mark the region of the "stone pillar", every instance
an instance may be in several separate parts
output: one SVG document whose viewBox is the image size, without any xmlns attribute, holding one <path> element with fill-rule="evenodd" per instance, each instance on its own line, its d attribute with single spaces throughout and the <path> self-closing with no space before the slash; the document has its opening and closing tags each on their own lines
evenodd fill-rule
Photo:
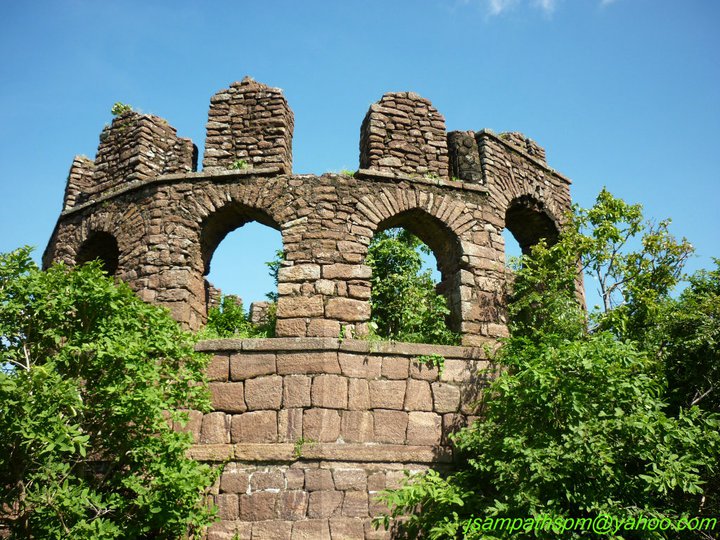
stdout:
<svg viewBox="0 0 720 540">
<path fill-rule="evenodd" d="M 87 194 L 92 190 L 93 182 L 93 176 L 95 169 L 95 165 L 94 161 L 85 156 L 75 156 L 69 172 L 64 196 L 63 211 L 67 210 L 78 204 L 82 204 L 87 198 Z"/>
<path fill-rule="evenodd" d="M 144 181 L 165 174 L 193 172 L 196 168 L 197 150 L 190 139 L 177 137 L 176 130 L 160 117 L 128 111 L 117 116 L 110 125 L 104 129 L 100 136 L 100 144 L 98 148 L 93 179 L 93 192 L 98 193 L 111 190 L 124 183 L 136 181 Z"/>
<path fill-rule="evenodd" d="M 204 169 L 256 168 L 274 166 L 279 167 L 282 173 L 288 174 L 292 173 L 292 140 L 294 125 L 294 115 L 280 89 L 270 87 L 246 77 L 240 82 L 232 83 L 229 89 L 222 89 L 211 98 L 207 127 L 207 134 L 203 164 Z"/>
<path fill-rule="evenodd" d="M 360 169 L 371 169 L 398 174 L 448 178 L 448 160 L 447 137 L 444 117 L 432 106 L 431 102 L 412 92 L 386 93 L 379 101 L 371 106 L 361 126 L 360 151 Z"/>
<path fill-rule="evenodd" d="M 483 174 L 478 145 L 475 137 L 475 133 L 471 131 L 453 131 L 448 134 L 448 145 L 450 169 L 451 176 L 465 182 L 480 184 L 485 184 L 485 179 Z"/>
</svg>

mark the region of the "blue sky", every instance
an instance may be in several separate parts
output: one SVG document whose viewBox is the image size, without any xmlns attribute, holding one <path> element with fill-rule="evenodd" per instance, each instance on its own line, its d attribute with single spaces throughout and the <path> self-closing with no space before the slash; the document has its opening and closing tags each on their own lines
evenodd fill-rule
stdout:
<svg viewBox="0 0 720 540">
<path fill-rule="evenodd" d="M 387 91 L 414 91 L 429 99 L 445 117 L 448 129 L 520 130 L 546 147 L 549 164 L 572 179 L 573 200 L 587 207 L 603 186 L 630 202 L 641 202 L 651 218 L 673 217 L 673 232 L 690 240 L 698 250 L 688 269 L 710 267 L 712 256 L 719 256 L 720 196 L 720 3 L 710 0 L 421 0 L 209 2 L 179 0 L 110 2 L 83 0 L 15 2 L 4 0 L 0 25 L 0 46 L 5 54 L 0 66 L 0 252 L 26 244 L 37 246 L 36 259 L 42 253 L 59 213 L 68 169 L 76 153 L 94 157 L 102 125 L 111 120 L 110 107 L 118 100 L 163 117 L 202 149 L 210 95 L 247 75 L 283 90 L 295 114 L 294 171 L 303 174 L 358 168 L 359 126 L 370 104 Z M 230 235 L 215 254 L 212 276 L 222 288 L 258 300 L 269 287 L 261 261 L 270 260 L 280 236 L 247 226 Z"/>
</svg>

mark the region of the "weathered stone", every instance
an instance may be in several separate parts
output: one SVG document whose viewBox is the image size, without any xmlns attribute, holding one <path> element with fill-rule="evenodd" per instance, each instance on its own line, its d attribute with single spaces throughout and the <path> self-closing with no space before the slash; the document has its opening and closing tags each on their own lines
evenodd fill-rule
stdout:
<svg viewBox="0 0 720 540">
<path fill-rule="evenodd" d="M 327 518 L 340 514 L 343 500 L 343 492 L 339 491 L 315 491 L 310 493 L 307 514 L 309 518 Z"/>
<path fill-rule="evenodd" d="M 280 519 L 291 520 L 299 520 L 305 518 L 308 501 L 308 493 L 304 491 L 294 490 L 292 491 L 280 492 L 278 499 L 278 511 Z"/>
<path fill-rule="evenodd" d="M 337 410 L 330 409 L 309 409 L 304 411 L 303 422 L 303 433 L 306 440 L 311 440 L 321 442 L 332 442 L 336 441 L 340 434 L 340 416 Z"/>
<path fill-rule="evenodd" d="M 432 389 L 435 413 L 443 413 L 456 412 L 459 408 L 461 396 L 460 393 L 460 389 L 456 386 L 448 383 L 434 382 L 432 385 Z"/>
<path fill-rule="evenodd" d="M 406 381 L 374 380 L 369 382 L 371 408 L 375 409 L 402 409 L 404 403 L 406 387 Z"/>
<path fill-rule="evenodd" d="M 282 403 L 283 385 L 283 377 L 272 375 L 271 376 L 259 377 L 245 381 L 245 400 L 249 410 L 272 409 L 279 409 Z"/>
<path fill-rule="evenodd" d="M 333 477 L 336 489 L 344 491 L 361 491 L 365 492 L 367 489 L 367 475 L 364 469 L 348 469 L 341 468 L 333 470 Z"/>
<path fill-rule="evenodd" d="M 276 442 L 278 437 L 277 426 L 277 411 L 263 410 L 259 411 L 249 412 L 238 415 L 233 415 L 232 419 L 231 434 L 232 442 Z"/>
<path fill-rule="evenodd" d="M 331 536 L 333 540 L 352 540 L 363 539 L 365 538 L 364 533 L 363 521 L 359 519 L 337 518 L 332 518 L 329 520 Z"/>
<path fill-rule="evenodd" d="M 261 521 L 252 524 L 252 540 L 291 540 L 292 523 L 291 521 Z"/>
<path fill-rule="evenodd" d="M 347 378 L 335 375 L 319 375 L 314 377 L 312 385 L 312 406 L 317 407 L 344 409 L 348 407 L 348 389 Z"/>
<path fill-rule="evenodd" d="M 404 409 L 410 411 L 433 411 L 433 398 L 431 392 L 430 384 L 426 381 L 410 379 L 407 382 L 407 388 L 405 398 Z"/>
<path fill-rule="evenodd" d="M 407 428 L 407 443 L 415 445 L 436 445 L 440 444 L 442 432 L 442 416 L 431 412 L 410 412 Z"/>
<path fill-rule="evenodd" d="M 230 367 L 231 379 L 235 381 L 252 378 L 263 375 L 275 374 L 276 370 L 275 354 L 241 353 L 231 355 L 230 362 Z"/>
<path fill-rule="evenodd" d="M 312 469 L 305 472 L 305 489 L 308 491 L 323 491 L 334 490 L 335 488 L 332 472 L 326 469 Z"/>
<path fill-rule="evenodd" d="M 340 373 L 340 369 L 337 352 L 321 352 L 298 353 L 290 353 L 279 355 L 277 362 L 277 367 L 278 373 L 282 375 L 293 374 Z"/>
<path fill-rule="evenodd" d="M 331 540 L 329 525 L 328 519 L 307 519 L 309 520 L 298 521 L 293 524 L 292 536 L 292 540 Z"/>
<path fill-rule="evenodd" d="M 348 396 L 348 408 L 351 410 L 365 410 L 369 409 L 371 405 L 370 398 L 368 381 L 361 379 L 349 379 Z"/>
<path fill-rule="evenodd" d="M 303 375 L 291 375 L 283 378 L 283 406 L 287 408 L 300 407 L 309 407 L 311 404 L 311 378 Z"/>
<path fill-rule="evenodd" d="M 409 375 L 409 359 L 397 357 L 387 357 L 382 360 L 382 376 L 389 379 L 407 379 Z"/>
<path fill-rule="evenodd" d="M 247 409 L 244 398 L 243 386 L 243 382 L 233 382 L 229 383 L 219 382 L 211 382 L 208 386 L 211 397 L 211 403 L 213 408 L 218 411 L 223 411 L 231 413 L 243 412 Z"/>
<path fill-rule="evenodd" d="M 369 411 L 343 411 L 342 415 L 341 430 L 342 439 L 346 442 L 372 442 L 374 434 L 373 414 Z"/>
<path fill-rule="evenodd" d="M 225 354 L 218 354 L 213 356 L 209 364 L 206 372 L 208 381 L 215 381 L 224 382 L 229 379 L 229 357 Z"/>
<path fill-rule="evenodd" d="M 326 302 L 325 315 L 330 318 L 338 319 L 342 321 L 354 322 L 359 321 L 361 322 L 370 319 L 370 307 L 368 302 L 346 298 L 332 298 Z"/>
<path fill-rule="evenodd" d="M 342 509 L 342 516 L 362 518 L 368 516 L 368 494 L 364 491 L 346 491 L 344 497 Z"/>
<path fill-rule="evenodd" d="M 207 413 L 203 416 L 202 425 L 200 436 L 200 443 L 210 444 L 219 443 L 225 443 L 229 442 L 229 432 L 226 420 L 226 415 L 222 412 Z"/>
<path fill-rule="evenodd" d="M 405 437 L 408 424 L 408 413 L 399 411 L 389 410 L 376 410 L 374 413 L 374 437 L 376 441 L 381 442 L 403 444 L 405 441 Z"/>
<path fill-rule="evenodd" d="M 215 496 L 215 502 L 218 508 L 218 512 L 217 514 L 220 519 L 227 520 L 233 520 L 238 518 L 239 512 L 238 494 L 220 494 Z"/>
<path fill-rule="evenodd" d="M 245 521 L 260 521 L 269 520 L 277 518 L 276 505 L 278 494 L 266 491 L 247 494 L 239 495 L 239 518 Z"/>
</svg>

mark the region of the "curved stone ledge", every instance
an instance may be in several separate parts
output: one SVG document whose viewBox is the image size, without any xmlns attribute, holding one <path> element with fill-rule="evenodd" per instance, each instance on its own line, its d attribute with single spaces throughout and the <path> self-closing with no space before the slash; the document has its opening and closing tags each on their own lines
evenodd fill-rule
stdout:
<svg viewBox="0 0 720 540">
<path fill-rule="evenodd" d="M 352 339 L 341 340 L 336 338 L 264 338 L 260 339 L 223 339 L 205 340 L 197 343 L 195 349 L 199 352 L 248 351 L 269 351 L 280 352 L 303 351 L 332 351 L 384 355 L 424 356 L 429 355 L 439 355 L 447 359 L 484 360 L 489 359 L 489 352 L 497 346 L 497 340 L 488 339 L 487 347 L 473 347 L 425 344 L 388 341 L 371 341 Z"/>
<path fill-rule="evenodd" d="M 388 462 L 409 464 L 413 463 L 424 464 L 451 463 L 453 458 L 452 449 L 446 446 L 398 445 L 392 444 L 361 444 L 315 443 L 309 442 L 299 448 L 296 444 L 284 443 L 199 444 L 192 447 L 189 452 L 190 457 L 197 460 L 209 462 L 239 461 L 244 462 L 284 462 L 293 463 L 298 461 L 311 460 L 363 463 L 384 463 Z"/>
</svg>

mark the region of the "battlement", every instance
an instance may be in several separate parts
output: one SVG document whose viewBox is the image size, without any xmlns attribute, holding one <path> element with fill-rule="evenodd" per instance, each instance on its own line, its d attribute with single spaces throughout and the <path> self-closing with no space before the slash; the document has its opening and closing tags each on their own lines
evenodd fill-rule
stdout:
<svg viewBox="0 0 720 540">
<path fill-rule="evenodd" d="M 497 135 L 489 130 L 446 132 L 444 118 L 427 100 L 411 92 L 388 93 L 371 106 L 360 128 L 360 168 L 355 174 L 293 175 L 292 170 L 293 115 L 281 91 L 246 78 L 211 97 L 202 172 L 196 171 L 197 149 L 161 118 L 129 111 L 119 115 L 101 134 L 96 160 L 77 156 L 71 165 L 62 211 L 43 258 L 45 267 L 59 260 L 71 265 L 99 258 L 107 272 L 128 283 L 145 301 L 165 306 L 187 329 L 200 329 L 218 292 L 206 279 L 215 250 L 229 232 L 253 220 L 280 231 L 285 257 L 278 275 L 276 339 L 205 341 L 197 349 L 214 354 L 208 373 L 214 413 L 190 412 L 189 430 L 197 444 L 191 452 L 198 460 L 228 462 L 213 495 L 221 521 L 210 529 L 208 539 L 264 537 L 283 538 L 390 538 L 390 534 L 373 530 L 370 519 L 384 510 L 373 498 L 379 490 L 397 485 L 404 470 L 452 468 L 453 451 L 449 434 L 473 420 L 484 383 L 481 370 L 489 367 L 485 346 L 507 334 L 505 314 L 508 281 L 503 230 L 509 229 L 525 251 L 542 238 L 554 240 L 570 207 L 569 181 L 546 165 L 544 149 L 517 132 Z M 390 227 L 403 227 L 419 237 L 434 252 L 441 277 L 436 289 L 448 300 L 450 329 L 461 333 L 463 347 L 372 342 L 346 338 L 367 334 L 371 313 L 371 268 L 365 263 L 372 237 Z M 443 355 L 445 370 L 424 365 L 417 357 Z"/>
</svg>

